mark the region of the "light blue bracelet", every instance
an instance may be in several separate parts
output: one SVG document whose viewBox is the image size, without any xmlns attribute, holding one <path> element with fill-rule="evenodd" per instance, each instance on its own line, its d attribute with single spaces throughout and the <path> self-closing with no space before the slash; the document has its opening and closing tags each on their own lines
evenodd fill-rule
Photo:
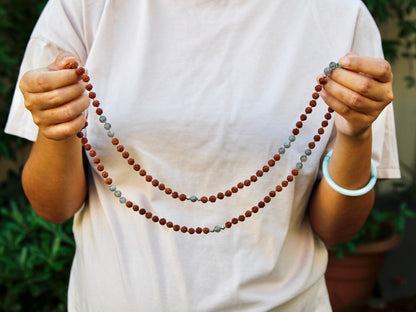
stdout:
<svg viewBox="0 0 416 312">
<path fill-rule="evenodd" d="M 332 149 L 325 157 L 322 165 L 323 175 L 330 186 L 336 191 L 341 194 L 352 197 L 359 196 L 363 195 L 367 193 L 373 188 L 376 183 L 377 179 L 377 170 L 375 164 L 371 159 L 371 178 L 368 184 L 364 187 L 360 189 L 355 190 L 351 190 L 343 188 L 338 185 L 334 182 L 330 176 L 328 168 L 329 161 L 332 155 Z"/>
</svg>

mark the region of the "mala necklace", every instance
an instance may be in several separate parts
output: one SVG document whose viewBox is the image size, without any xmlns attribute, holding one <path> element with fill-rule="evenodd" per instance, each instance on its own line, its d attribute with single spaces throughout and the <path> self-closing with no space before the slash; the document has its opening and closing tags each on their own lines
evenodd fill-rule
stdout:
<svg viewBox="0 0 416 312">
<path fill-rule="evenodd" d="M 300 134 L 303 122 L 307 120 L 307 115 L 312 113 L 313 109 L 317 104 L 317 100 L 328 75 L 336 68 L 342 68 L 337 62 L 332 62 L 324 70 L 324 75 L 319 80 L 319 84 L 315 86 L 315 90 L 312 94 L 312 98 L 305 110 L 300 116 L 300 120 L 296 122 L 295 127 L 288 139 L 273 157 L 261 169 L 257 170 L 255 174 L 225 191 L 214 195 L 206 195 L 199 197 L 195 195 L 190 196 L 173 190 L 150 175 L 134 159 L 130 157 L 130 154 L 115 136 L 110 124 L 100 107 L 100 101 L 96 99 L 96 93 L 92 91 L 93 87 L 90 82 L 90 78 L 83 67 L 78 67 L 78 63 L 70 63 L 65 66 L 66 69 L 75 69 L 77 73 L 86 84 L 85 88 L 94 107 L 99 121 L 107 132 L 107 136 L 111 139 L 112 144 L 133 169 L 149 183 L 159 190 L 172 197 L 181 201 L 200 202 L 205 203 L 209 202 L 213 203 L 231 196 L 239 191 L 238 190 L 248 186 L 257 181 L 274 166 L 281 158 L 281 157 L 296 139 L 296 136 Z M 114 184 L 109 172 L 104 170 L 104 166 L 82 130 L 77 135 L 80 139 L 85 150 L 92 159 L 93 163 L 114 196 L 118 198 L 120 203 L 144 216 L 150 220 L 177 232 L 193 234 L 201 234 L 218 233 L 256 214 L 280 192 L 289 185 L 299 173 L 307 159 L 312 153 L 312 151 L 320 140 L 325 131 L 324 128 L 328 126 L 328 122 L 332 117 L 333 110 L 328 107 L 328 111 L 325 115 L 320 127 L 313 139 L 308 145 L 300 160 L 285 179 L 265 196 L 263 200 L 239 216 L 227 221 L 222 225 L 217 225 L 211 228 L 207 227 L 194 227 L 181 226 L 158 216 L 134 203 L 126 199 Z M 84 129 L 89 125 L 86 121 Z"/>
</svg>

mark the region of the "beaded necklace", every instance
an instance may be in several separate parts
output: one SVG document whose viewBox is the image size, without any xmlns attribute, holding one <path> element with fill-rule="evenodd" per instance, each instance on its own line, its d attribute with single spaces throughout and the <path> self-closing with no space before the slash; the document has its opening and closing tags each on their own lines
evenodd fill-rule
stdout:
<svg viewBox="0 0 416 312">
<path fill-rule="evenodd" d="M 103 124 L 103 128 L 107 131 L 107 136 L 111 139 L 111 143 L 134 170 L 149 183 L 156 188 L 175 199 L 193 202 L 211 203 L 228 198 L 237 193 L 239 189 L 247 187 L 256 182 L 266 173 L 279 162 L 282 156 L 291 145 L 296 140 L 296 136 L 300 134 L 303 124 L 307 119 L 307 115 L 311 114 L 314 108 L 317 104 L 317 100 L 320 96 L 319 93 L 322 89 L 328 75 L 336 68 L 342 68 L 337 62 L 332 62 L 324 70 L 324 75 L 319 80 L 319 84 L 317 84 L 308 105 L 300 116 L 286 142 L 279 148 L 277 153 L 260 169 L 253 175 L 225 191 L 217 193 L 216 195 L 204 195 L 200 197 L 193 195 L 190 196 L 173 190 L 154 178 L 133 159 L 130 154 L 115 136 L 107 117 L 103 114 L 103 110 L 100 106 L 100 101 L 96 99 L 96 93 L 92 91 L 93 87 L 90 82 L 90 78 L 83 67 L 79 67 L 77 63 L 70 63 L 65 66 L 66 69 L 75 69 L 77 73 L 86 84 L 85 89 L 87 90 L 92 106 L 96 108 L 96 112 L 99 122 Z M 300 160 L 283 181 L 272 190 L 260 201 L 254 206 L 242 214 L 227 221 L 222 225 L 216 225 L 212 228 L 206 227 L 193 227 L 181 226 L 156 215 L 134 203 L 123 196 L 121 191 L 114 184 L 109 172 L 105 170 L 104 166 L 82 130 L 77 135 L 80 139 L 84 149 L 92 159 L 93 163 L 111 192 L 118 198 L 120 203 L 144 216 L 150 220 L 177 232 L 193 234 L 202 234 L 217 233 L 230 228 L 237 223 L 242 222 L 256 214 L 268 204 L 277 194 L 281 192 L 298 176 L 300 171 L 315 147 L 320 140 L 325 131 L 324 128 L 328 126 L 328 122 L 332 117 L 333 110 L 328 107 L 328 111 L 324 116 L 321 126 L 308 144 L 303 155 L 300 156 Z M 86 121 L 84 129 L 89 125 Z"/>
</svg>

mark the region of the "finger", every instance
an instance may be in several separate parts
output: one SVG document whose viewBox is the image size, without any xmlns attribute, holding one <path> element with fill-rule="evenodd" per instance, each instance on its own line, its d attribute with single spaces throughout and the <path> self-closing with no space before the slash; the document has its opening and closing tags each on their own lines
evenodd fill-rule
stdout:
<svg viewBox="0 0 416 312">
<path fill-rule="evenodd" d="M 72 120 L 67 122 L 49 126 L 42 129 L 42 134 L 46 137 L 53 140 L 62 140 L 70 138 L 76 135 L 80 130 L 84 128 L 85 124 L 85 118 L 82 113 L 76 117 L 76 118 Z"/>
<path fill-rule="evenodd" d="M 362 95 L 375 101 L 391 102 L 392 98 L 392 89 L 390 84 L 383 83 L 376 80 L 363 74 L 343 69 L 334 69 L 330 75 L 330 79 L 347 88 Z"/>
<path fill-rule="evenodd" d="M 55 89 L 46 92 L 36 93 L 29 93 L 25 95 L 25 103 L 26 107 L 29 111 L 44 110 L 50 109 L 64 104 L 72 100 L 77 98 L 82 95 L 85 91 L 85 87 L 83 83 L 78 80 L 76 83 L 68 85 Z"/>
<path fill-rule="evenodd" d="M 66 65 L 70 63 L 77 64 L 78 64 L 78 62 L 76 58 L 70 53 L 65 51 L 66 52 L 61 52 L 54 61 L 54 62 L 47 67 L 50 70 L 55 71 L 63 69 L 65 69 Z"/>
<path fill-rule="evenodd" d="M 78 118 L 79 115 L 83 115 L 85 119 L 84 111 L 88 108 L 89 104 L 89 98 L 85 95 L 83 95 L 78 98 L 58 107 L 38 112 L 38 114 L 34 115 L 33 118 L 34 122 L 40 127 L 46 127 L 59 124 L 68 122 Z"/>
<path fill-rule="evenodd" d="M 385 105 L 383 102 L 377 101 L 367 97 L 338 83 L 330 78 L 327 78 L 327 82 L 324 86 L 325 93 L 324 96 L 328 94 L 339 102 L 343 104 L 342 110 L 353 110 L 365 114 L 377 114 L 383 109 Z M 335 108 L 332 109 L 336 110 Z"/>
<path fill-rule="evenodd" d="M 388 82 L 393 79 L 393 75 L 391 71 L 391 67 L 389 63 L 385 60 L 380 58 L 376 58 L 361 56 L 352 53 L 348 53 L 345 57 L 341 58 L 339 62 L 341 66 L 349 70 L 359 73 L 363 73 L 371 76 L 375 79 L 381 82 Z"/>
</svg>

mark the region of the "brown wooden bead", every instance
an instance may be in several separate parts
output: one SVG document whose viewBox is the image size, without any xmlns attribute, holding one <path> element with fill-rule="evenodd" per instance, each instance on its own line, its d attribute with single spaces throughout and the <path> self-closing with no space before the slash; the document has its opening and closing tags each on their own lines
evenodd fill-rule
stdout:
<svg viewBox="0 0 416 312">
<path fill-rule="evenodd" d="M 252 216 L 252 212 L 249 210 L 248 209 L 245 213 L 245 217 L 247 217 L 247 218 Z"/>
<path fill-rule="evenodd" d="M 319 142 L 321 138 L 319 135 L 315 135 L 314 137 L 314 141 L 317 142 Z"/>
<path fill-rule="evenodd" d="M 318 134 L 323 135 L 325 131 L 323 128 L 319 128 L 318 130 Z"/>
<path fill-rule="evenodd" d="M 84 133 L 82 132 L 78 132 L 77 135 L 78 138 L 82 138 L 84 135 Z"/>
<path fill-rule="evenodd" d="M 179 225 L 175 224 L 173 227 L 174 232 L 175 231 L 179 231 L 181 227 Z"/>
<path fill-rule="evenodd" d="M 256 182 L 258 180 L 257 176 L 254 175 L 250 177 L 250 179 L 252 182 Z"/>
<path fill-rule="evenodd" d="M 65 69 L 71 69 L 71 63 L 69 63 L 65 65 L 64 68 Z"/>
<path fill-rule="evenodd" d="M 275 161 L 279 161 L 281 158 L 282 157 L 278 154 L 275 154 L 273 157 L 273 158 Z"/>
<path fill-rule="evenodd" d="M 100 162 L 100 158 L 96 157 L 93 159 L 93 163 L 95 164 L 99 164 Z"/>
<path fill-rule="evenodd" d="M 132 209 L 134 210 L 132 211 L 138 211 L 139 210 L 139 206 L 137 205 L 133 205 Z"/>
<path fill-rule="evenodd" d="M 96 93 L 92 91 L 90 93 L 89 91 L 89 95 L 88 93 L 90 99 L 94 99 L 96 97 Z"/>
<path fill-rule="evenodd" d="M 122 145 L 118 145 L 117 147 L 117 151 L 120 152 L 120 153 L 124 151 L 124 146 Z"/>
<path fill-rule="evenodd" d="M 308 145 L 308 146 L 310 149 L 314 149 L 315 147 L 315 143 L 314 142 L 310 142 Z"/>
<path fill-rule="evenodd" d="M 173 192 L 171 196 L 172 196 L 172 198 L 176 199 L 176 198 L 180 197 L 179 196 L 178 192 L 174 191 L 176 192 Z"/>
<path fill-rule="evenodd" d="M 182 233 L 186 233 L 188 230 L 189 229 L 185 226 L 183 226 L 182 225 L 181 230 Z"/>
<path fill-rule="evenodd" d="M 76 69 L 76 74 L 80 76 L 84 74 L 85 73 L 85 69 L 82 67 L 80 67 Z"/>
<path fill-rule="evenodd" d="M 166 188 L 164 184 L 159 184 L 158 188 L 160 188 L 158 189 L 162 191 L 165 190 L 165 188 Z"/>
<path fill-rule="evenodd" d="M 228 222 L 225 223 L 225 227 L 227 228 L 231 228 L 232 227 L 232 223 L 228 221 Z"/>
<path fill-rule="evenodd" d="M 245 220 L 245 216 L 244 215 L 240 215 L 238 218 L 239 221 L 242 222 Z"/>
<path fill-rule="evenodd" d="M 173 223 L 169 221 L 169 223 L 168 221 L 166 225 L 168 228 L 172 228 L 173 227 Z"/>
<path fill-rule="evenodd" d="M 288 174 L 287 179 L 288 182 L 292 182 L 294 179 L 295 178 L 291 175 L 289 175 Z"/>
<path fill-rule="evenodd" d="M 262 201 L 261 200 L 258 204 L 259 209 L 260 208 L 264 208 L 265 207 L 265 203 Z"/>
<path fill-rule="evenodd" d="M 269 194 L 270 197 L 275 197 L 276 196 L 276 192 L 274 191 L 270 191 Z"/>
<path fill-rule="evenodd" d="M 122 153 L 122 157 L 126 159 L 129 158 L 130 154 L 129 156 L 129 153 L 126 151 Z"/>
<path fill-rule="evenodd" d="M 263 165 L 263 169 L 262 167 L 263 172 L 268 172 L 270 169 L 270 167 L 265 165 L 264 167 Z"/>
<path fill-rule="evenodd" d="M 251 182 L 251 181 L 247 179 L 247 180 L 244 181 L 244 185 L 246 186 L 250 186 Z"/>
<path fill-rule="evenodd" d="M 103 114 L 103 110 L 101 108 L 97 108 L 96 110 L 96 114 L 98 115 L 102 115 Z"/>
<path fill-rule="evenodd" d="M 288 185 L 288 181 L 282 181 L 281 185 L 284 187 L 287 187 Z"/>
<path fill-rule="evenodd" d="M 108 178 L 109 174 L 108 172 L 104 171 L 102 173 L 102 177 L 104 178 Z"/>
<path fill-rule="evenodd" d="M 277 192 L 281 192 L 283 190 L 282 186 L 278 185 L 278 187 L 277 185 L 275 189 Z"/>
<path fill-rule="evenodd" d="M 151 212 L 147 212 L 145 215 L 145 216 L 147 219 L 151 219 L 152 217 L 152 213 Z"/>
<path fill-rule="evenodd" d="M 226 190 L 228 191 L 225 191 L 225 196 L 229 197 L 232 196 L 232 192 L 230 190 Z"/>
<path fill-rule="evenodd" d="M 112 142 L 113 145 L 117 146 L 119 144 L 119 140 L 117 138 L 113 138 L 111 142 Z"/>
<path fill-rule="evenodd" d="M 259 170 L 256 172 L 256 176 L 258 177 L 262 177 L 263 175 L 263 171 Z"/>
<path fill-rule="evenodd" d="M 166 225 L 167 222 L 165 218 L 161 218 L 159 221 L 159 224 L 163 226 Z"/>
<path fill-rule="evenodd" d="M 231 220 L 232 224 L 237 224 L 238 223 L 238 219 L 236 218 L 234 218 Z"/>
<path fill-rule="evenodd" d="M 206 196 L 202 196 L 204 197 L 201 197 L 201 202 L 203 203 L 207 203 L 208 202 L 208 198 Z"/>
<path fill-rule="evenodd" d="M 306 121 L 307 120 L 307 116 L 305 114 L 301 114 L 300 116 L 300 120 L 302 121 Z"/>
<path fill-rule="evenodd" d="M 202 232 L 202 228 L 201 227 L 197 227 L 195 231 L 196 231 L 197 234 L 201 234 Z"/>
<path fill-rule="evenodd" d="M 316 85 L 315 88 L 316 91 L 318 92 L 322 91 L 322 86 L 320 85 Z"/>
<path fill-rule="evenodd" d="M 90 77 L 88 75 L 84 75 L 81 77 L 84 82 L 89 82 L 90 81 Z"/>
<path fill-rule="evenodd" d="M 159 221 L 159 217 L 157 216 L 153 216 L 152 219 L 153 222 L 157 223 Z"/>
<path fill-rule="evenodd" d="M 184 194 L 180 194 L 179 198 L 181 201 L 185 201 L 187 198 L 188 197 Z"/>
<path fill-rule="evenodd" d="M 266 203 L 269 203 L 271 200 L 272 199 L 268 196 L 267 195 L 264 199 L 265 204 Z"/>
<path fill-rule="evenodd" d="M 133 207 L 133 203 L 131 201 L 127 201 L 126 203 L 126 207 L 131 208 Z"/>
<path fill-rule="evenodd" d="M 239 182 L 237 185 L 238 188 L 242 189 L 244 187 L 244 183 L 243 182 Z"/>
<path fill-rule="evenodd" d="M 318 99 L 319 97 L 319 93 L 316 92 L 312 94 L 312 98 L 314 99 Z"/>
<path fill-rule="evenodd" d="M 100 101 L 98 100 L 94 100 L 92 103 L 93 106 L 95 107 L 99 107 L 100 105 Z"/>
<path fill-rule="evenodd" d="M 312 107 L 316 107 L 317 103 L 317 101 L 315 100 L 311 100 L 309 103 L 310 106 Z"/>
<path fill-rule="evenodd" d="M 297 135 L 300 133 L 299 129 L 296 128 L 292 130 L 292 134 Z"/>
<path fill-rule="evenodd" d="M 143 169 L 139 171 L 139 175 L 144 177 L 144 176 L 148 175 L 147 174 L 146 170 Z"/>
<path fill-rule="evenodd" d="M 292 173 L 293 176 L 297 176 L 299 173 L 300 172 L 296 169 L 294 169 L 293 168 Z"/>
<path fill-rule="evenodd" d="M 209 228 L 205 227 L 204 226 L 203 233 L 205 234 L 209 234 L 210 232 Z"/>
<path fill-rule="evenodd" d="M 335 111 L 330 107 L 328 107 L 328 111 L 329 113 L 333 113 Z"/>
<path fill-rule="evenodd" d="M 193 234 L 195 233 L 195 229 L 191 227 L 191 228 L 188 229 L 188 233 L 192 235 Z"/>
<path fill-rule="evenodd" d="M 90 157 L 95 157 L 96 155 L 96 151 L 95 150 L 91 150 L 89 153 Z"/>
<path fill-rule="evenodd" d="M 111 185 L 112 183 L 112 179 L 111 178 L 107 178 L 105 181 L 105 182 L 107 185 Z"/>
<path fill-rule="evenodd" d="M 231 191 L 233 192 L 231 193 L 237 193 L 238 192 L 238 188 L 236 187 L 232 187 Z"/>
<path fill-rule="evenodd" d="M 212 195 L 209 197 L 209 201 L 214 203 L 216 200 L 216 196 Z"/>
<path fill-rule="evenodd" d="M 152 180 L 152 184 L 155 188 L 156 187 L 159 185 L 159 181 L 157 179 L 153 179 L 155 180 Z"/>
<path fill-rule="evenodd" d="M 142 207 L 139 211 L 140 216 L 141 215 L 145 215 L 146 214 L 146 210 L 143 208 Z"/>
<path fill-rule="evenodd" d="M 271 167 L 273 167 L 275 164 L 275 160 L 271 159 L 268 161 L 268 166 Z"/>
<path fill-rule="evenodd" d="M 324 120 L 326 121 L 322 121 L 321 125 L 323 126 L 321 127 L 325 127 L 324 128 L 328 126 L 329 122 L 328 124 L 328 121 Z"/>
<path fill-rule="evenodd" d="M 299 120 L 296 124 L 297 129 L 298 128 L 302 128 L 303 127 L 303 123 L 300 121 Z"/>
<path fill-rule="evenodd" d="M 221 200 L 224 199 L 225 195 L 221 192 L 217 194 L 217 198 Z"/>
<path fill-rule="evenodd" d="M 166 194 L 169 195 L 172 193 L 172 189 L 168 188 L 166 188 L 165 191 Z"/>
<path fill-rule="evenodd" d="M 84 145 L 88 143 L 88 139 L 84 137 L 82 138 L 81 139 L 81 143 Z"/>
<path fill-rule="evenodd" d="M 319 83 L 322 85 L 326 84 L 326 82 L 327 82 L 325 78 L 321 77 L 320 79 L 319 77 Z"/>
<path fill-rule="evenodd" d="M 260 209 L 256 206 L 253 206 L 251 209 L 251 210 L 253 213 L 257 213 L 259 210 Z"/>
<path fill-rule="evenodd" d="M 305 110 L 306 114 L 311 114 L 312 112 L 312 108 L 310 107 L 306 107 Z"/>
<path fill-rule="evenodd" d="M 329 120 L 333 117 L 332 116 L 330 113 L 326 113 L 324 117 L 325 117 L 325 119 Z"/>
<path fill-rule="evenodd" d="M 87 91 L 91 91 L 93 88 L 92 84 L 87 84 L 85 87 L 85 88 Z"/>
<path fill-rule="evenodd" d="M 153 179 L 151 175 L 146 175 L 145 180 L 148 182 L 152 182 Z"/>
</svg>

